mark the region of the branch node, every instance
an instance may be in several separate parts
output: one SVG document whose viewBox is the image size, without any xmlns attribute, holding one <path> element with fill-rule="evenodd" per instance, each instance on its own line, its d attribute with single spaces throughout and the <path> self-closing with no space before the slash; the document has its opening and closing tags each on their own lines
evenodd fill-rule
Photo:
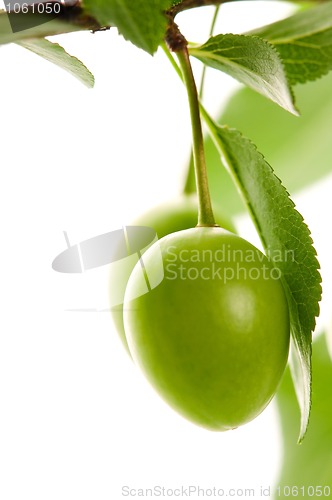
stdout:
<svg viewBox="0 0 332 500">
<path fill-rule="evenodd" d="M 176 52 L 182 51 L 187 48 L 188 43 L 187 41 L 180 31 L 178 25 L 174 21 L 174 19 L 170 16 L 170 21 L 166 32 L 165 41 L 171 51 Z"/>
</svg>

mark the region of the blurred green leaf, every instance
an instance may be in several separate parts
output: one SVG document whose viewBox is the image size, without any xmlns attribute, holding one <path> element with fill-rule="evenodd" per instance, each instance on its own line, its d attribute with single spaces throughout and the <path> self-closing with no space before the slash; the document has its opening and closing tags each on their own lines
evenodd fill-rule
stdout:
<svg viewBox="0 0 332 500">
<path fill-rule="evenodd" d="M 332 364 L 326 346 L 325 335 L 321 335 L 313 344 L 313 353 L 312 357 L 313 375 L 312 407 L 309 427 L 305 439 L 301 445 L 296 445 L 295 441 L 297 436 L 299 411 L 294 395 L 294 391 L 289 370 L 287 370 L 277 395 L 277 401 L 281 419 L 284 451 L 282 469 L 278 483 L 281 487 L 281 495 L 276 495 L 275 498 L 285 498 L 290 496 L 287 489 L 283 490 L 283 486 L 298 486 L 300 498 L 308 498 L 316 495 L 308 494 L 308 487 L 329 486 L 332 494 L 332 371 Z M 299 488 L 303 486 L 305 488 L 304 495 Z"/>
<path fill-rule="evenodd" d="M 72 17 L 70 21 L 60 16 L 55 18 L 45 14 L 11 14 L 11 16 L 15 16 L 16 22 L 22 26 L 30 26 L 35 22 L 35 26 L 13 33 L 6 11 L 0 11 L 0 44 L 6 44 L 15 42 L 29 38 L 43 38 L 46 36 L 56 35 L 66 33 L 97 28 L 96 23 L 89 19 L 79 16 L 77 18 Z"/>
<path fill-rule="evenodd" d="M 172 0 L 96 0 L 84 0 L 83 5 L 85 10 L 96 19 L 102 26 L 111 25 L 116 26 L 124 38 L 151 54 L 155 52 L 162 41 L 165 34 L 167 23 L 167 19 L 163 12 L 165 10 L 172 5 Z"/>
<path fill-rule="evenodd" d="M 296 370 L 292 373 L 301 410 L 301 426 L 299 440 L 303 439 L 309 420 L 311 393 L 311 334 L 315 327 L 315 319 L 319 312 L 319 302 L 321 298 L 321 278 L 318 271 L 319 267 L 309 230 L 302 217 L 296 210 L 286 190 L 269 165 L 253 144 L 236 130 L 216 125 L 202 112 L 225 165 L 229 170 L 247 206 L 267 254 L 281 273 L 290 308 L 291 330 L 297 361 Z"/>
<path fill-rule="evenodd" d="M 277 52 L 272 45 L 258 37 L 228 34 L 226 35 L 219 35 L 212 37 L 203 45 L 199 47 L 194 47 L 190 49 L 190 54 L 194 56 L 207 65 L 224 72 L 276 103 L 288 111 L 296 115 L 298 114 L 294 105 L 293 96 L 285 74 L 283 65 Z"/>
<path fill-rule="evenodd" d="M 299 117 L 292 116 L 258 94 L 248 89 L 242 89 L 234 94 L 221 114 L 220 122 L 238 129 L 253 141 L 268 160 L 278 177 L 282 179 L 284 183 L 292 194 L 311 184 L 332 171 L 332 143 L 331 139 L 332 121 L 332 73 L 317 81 L 295 88 L 297 102 L 303 114 Z M 221 163 L 220 156 L 211 138 L 207 137 L 205 141 L 206 157 L 212 197 L 214 202 L 233 214 L 244 211 L 243 204 L 227 172 L 220 168 Z"/>
<path fill-rule="evenodd" d="M 330 1 L 295 14 L 285 19 L 272 24 L 252 31 L 246 34 L 252 35 L 256 35 L 267 40 L 277 48 L 283 61 L 289 79 L 291 84 L 302 83 L 319 78 L 324 75 L 332 69 L 332 2 Z"/>
<path fill-rule="evenodd" d="M 94 87 L 94 77 L 92 74 L 81 61 L 67 53 L 59 44 L 51 42 L 45 39 L 28 39 L 28 40 L 17 42 L 17 44 L 27 49 L 54 64 L 60 67 L 82 82 L 85 85 L 89 88 Z"/>
</svg>

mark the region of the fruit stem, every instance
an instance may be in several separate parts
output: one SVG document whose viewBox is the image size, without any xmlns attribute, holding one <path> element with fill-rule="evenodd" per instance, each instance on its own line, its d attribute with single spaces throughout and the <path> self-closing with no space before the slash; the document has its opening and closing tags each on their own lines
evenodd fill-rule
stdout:
<svg viewBox="0 0 332 500">
<path fill-rule="evenodd" d="M 168 45 L 172 51 L 176 52 L 182 74 L 182 78 L 187 90 L 188 99 L 191 119 L 193 143 L 193 152 L 196 182 L 198 198 L 198 222 L 197 226 L 205 226 L 212 227 L 216 225 L 213 213 L 208 183 L 204 149 L 204 142 L 201 123 L 199 98 L 195 81 L 191 65 L 187 46 L 187 42 L 179 30 L 177 25 L 172 21 L 169 26 L 166 38 Z M 173 59 L 173 65 L 176 63 Z"/>
<path fill-rule="evenodd" d="M 206 124 L 212 139 L 216 139 L 216 132 L 213 120 L 207 111 L 201 103 L 199 101 L 199 105 L 200 113 Z M 161 46 L 164 51 L 165 54 L 175 70 L 177 74 L 182 81 L 183 83 L 183 76 L 179 67 L 176 63 L 169 50 L 166 45 L 167 44 L 162 43 Z M 220 140 L 219 143 L 220 145 Z"/>
<path fill-rule="evenodd" d="M 184 47 L 182 50 L 177 52 L 177 55 L 182 72 L 183 78 L 187 91 L 191 118 L 193 142 L 193 152 L 195 172 L 199 207 L 198 220 L 198 226 L 215 226 L 215 221 L 213 213 L 208 183 L 204 149 L 204 142 L 200 114 L 198 94 L 192 70 L 187 47 Z"/>
<path fill-rule="evenodd" d="M 185 182 L 183 188 L 183 194 L 189 195 L 196 191 L 196 187 L 194 177 L 195 173 L 194 172 L 194 165 L 193 152 L 191 149 L 190 155 Z M 203 68 L 199 88 L 199 99 L 202 103 L 206 74 L 207 66 L 203 64 Z M 220 5 L 217 5 L 213 16 L 209 33 L 209 37 L 213 37 L 215 27 L 220 9 Z"/>
</svg>

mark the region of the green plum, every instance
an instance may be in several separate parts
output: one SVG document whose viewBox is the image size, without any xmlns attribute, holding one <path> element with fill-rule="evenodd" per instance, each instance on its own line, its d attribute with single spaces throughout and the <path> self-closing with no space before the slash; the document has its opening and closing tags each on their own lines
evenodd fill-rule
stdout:
<svg viewBox="0 0 332 500">
<path fill-rule="evenodd" d="M 156 232 L 159 239 L 171 233 L 185 229 L 193 228 L 197 223 L 198 206 L 196 196 L 190 195 L 182 195 L 172 201 L 164 203 L 156 207 L 145 213 L 136 219 L 133 224 L 152 227 Z M 123 344 L 129 354 L 128 344 L 125 335 L 123 323 L 123 299 L 122 303 L 111 308 L 111 313 L 116 329 Z M 215 210 L 216 221 L 222 227 L 231 231 L 235 231 L 234 227 L 224 214 Z M 110 291 L 115 287 L 119 287 L 118 279 L 127 281 L 127 277 L 120 277 L 114 273 L 111 266 L 110 277 L 109 275 Z M 121 289 L 125 290 L 126 283 L 121 284 Z"/>
<path fill-rule="evenodd" d="M 130 351 L 134 360 L 154 387 L 168 404 L 189 420 L 210 430 L 221 431 L 235 428 L 250 421 L 263 411 L 275 394 L 288 360 L 290 329 L 288 304 L 278 271 L 261 252 L 247 241 L 234 234 L 217 227 L 197 227 L 166 236 L 149 248 L 143 256 L 146 278 L 153 282 L 154 277 L 163 271 L 164 275 L 160 284 L 145 294 L 141 295 L 142 276 L 141 267 L 136 265 L 130 277 L 125 293 L 124 314 L 125 331 Z"/>
</svg>

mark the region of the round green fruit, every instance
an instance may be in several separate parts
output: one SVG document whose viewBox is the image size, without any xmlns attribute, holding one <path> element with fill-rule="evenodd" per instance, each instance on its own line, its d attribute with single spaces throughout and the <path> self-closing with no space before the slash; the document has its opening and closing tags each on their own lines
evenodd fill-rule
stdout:
<svg viewBox="0 0 332 500">
<path fill-rule="evenodd" d="M 219 228 L 200 227 L 175 233 L 165 237 L 148 249 L 143 258 L 147 278 L 152 284 L 162 271 L 163 278 L 159 285 L 142 295 L 140 266 L 136 265 L 130 277 L 125 294 L 124 317 L 126 336 L 132 357 L 164 400 L 185 417 L 197 424 L 211 430 L 222 431 L 235 428 L 250 421 L 263 411 L 275 393 L 285 368 L 288 358 L 290 330 L 288 305 L 278 271 L 262 253 L 248 242 L 234 234 Z"/>
<path fill-rule="evenodd" d="M 192 228 L 197 224 L 197 220 L 198 206 L 196 196 L 184 195 L 172 201 L 160 205 L 145 213 L 136 219 L 133 224 L 139 226 L 148 226 L 153 228 L 156 232 L 159 239 L 171 233 L 182 230 Z M 128 353 L 129 351 L 124 329 L 123 320 L 123 299 L 122 303 L 111 308 L 111 314 L 117 331 L 122 342 Z M 216 222 L 222 227 L 231 231 L 235 231 L 234 227 L 224 214 L 215 209 Z M 111 268 L 109 279 L 111 291 L 115 287 L 119 286 L 118 279 L 124 279 L 114 273 Z M 125 291 L 126 282 L 120 286 Z"/>
</svg>

